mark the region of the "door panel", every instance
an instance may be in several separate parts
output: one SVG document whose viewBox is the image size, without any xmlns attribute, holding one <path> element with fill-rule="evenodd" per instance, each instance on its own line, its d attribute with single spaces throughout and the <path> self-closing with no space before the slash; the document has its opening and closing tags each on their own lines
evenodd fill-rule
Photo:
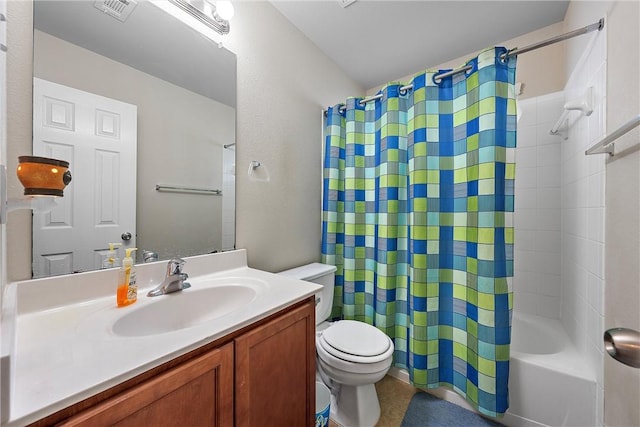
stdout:
<svg viewBox="0 0 640 427">
<path fill-rule="evenodd" d="M 47 255 L 42 256 L 42 268 L 45 276 L 52 276 L 65 274 L 73 269 L 73 253 L 59 253 L 61 254 Z"/>
<path fill-rule="evenodd" d="M 43 80 L 34 78 L 34 155 L 56 158 L 69 161 L 73 179 L 66 189 L 58 206 L 48 213 L 34 212 L 33 227 L 33 272 L 35 277 L 99 269 L 110 242 L 122 242 L 124 247 L 135 247 L 137 119 L 137 110 L 136 106 Z M 128 241 L 121 241 L 121 234 L 129 231 L 133 237 Z"/>
</svg>

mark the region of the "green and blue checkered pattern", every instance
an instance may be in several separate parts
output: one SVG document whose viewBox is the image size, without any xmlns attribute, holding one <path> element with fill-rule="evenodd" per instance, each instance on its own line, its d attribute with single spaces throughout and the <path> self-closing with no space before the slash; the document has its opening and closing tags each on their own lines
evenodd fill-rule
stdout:
<svg viewBox="0 0 640 427">
<path fill-rule="evenodd" d="M 490 416 L 500 416 L 507 410 L 513 263 L 514 151 L 516 143 L 515 56 L 504 61 L 498 57 L 507 50 L 494 47 L 468 62 L 472 70 L 434 82 L 435 71 L 422 73 L 413 78 L 413 91 L 401 94 L 401 84 L 389 84 L 381 91 L 382 99 L 361 105 L 358 98 L 347 99 L 345 111 L 338 106 L 329 108 L 327 120 L 323 212 L 323 262 L 337 266 L 333 318 L 357 319 L 376 326 L 395 340 L 394 365 L 408 370 L 413 385 L 428 388 L 446 386 L 461 394 L 479 411 Z"/>
</svg>

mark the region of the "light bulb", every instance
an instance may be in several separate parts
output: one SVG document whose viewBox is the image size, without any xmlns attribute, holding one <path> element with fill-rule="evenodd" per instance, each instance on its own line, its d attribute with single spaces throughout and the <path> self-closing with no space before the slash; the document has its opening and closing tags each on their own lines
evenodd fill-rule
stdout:
<svg viewBox="0 0 640 427">
<path fill-rule="evenodd" d="M 221 0 L 216 2 L 216 14 L 222 19 L 228 21 L 232 19 L 234 15 L 234 8 L 231 1 L 225 0 Z"/>
<path fill-rule="evenodd" d="M 202 9 L 205 14 L 205 15 L 212 16 L 213 16 L 214 12 L 214 5 L 212 1 L 210 1 L 206 0 L 202 2 Z"/>
</svg>

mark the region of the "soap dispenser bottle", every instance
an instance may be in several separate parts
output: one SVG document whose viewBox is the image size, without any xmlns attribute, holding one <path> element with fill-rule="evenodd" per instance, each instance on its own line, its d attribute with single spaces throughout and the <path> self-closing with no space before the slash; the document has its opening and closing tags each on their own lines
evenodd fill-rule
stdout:
<svg viewBox="0 0 640 427">
<path fill-rule="evenodd" d="M 102 265 L 102 269 L 105 269 L 119 267 L 121 266 L 115 247 L 123 245 L 121 243 L 109 243 L 109 250 L 106 255 L 106 256 L 103 260 Z"/>
<path fill-rule="evenodd" d="M 135 303 L 137 299 L 137 291 L 136 274 L 132 258 L 130 253 L 138 249 L 136 248 L 127 248 L 125 251 L 126 256 L 123 260 L 122 266 L 119 273 L 117 292 L 117 303 L 118 307 L 126 306 Z"/>
</svg>

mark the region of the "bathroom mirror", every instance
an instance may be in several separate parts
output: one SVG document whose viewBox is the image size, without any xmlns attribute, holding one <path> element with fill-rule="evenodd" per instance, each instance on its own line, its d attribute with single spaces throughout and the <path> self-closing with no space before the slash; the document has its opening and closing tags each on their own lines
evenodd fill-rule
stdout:
<svg viewBox="0 0 640 427">
<path fill-rule="evenodd" d="M 36 0 L 34 4 L 34 153 L 70 161 L 73 180 L 59 206 L 49 213 L 33 213 L 33 276 L 40 277 L 100 268 L 110 242 L 138 248 L 137 262 L 143 262 L 143 251 L 156 251 L 159 260 L 233 249 L 235 244 L 235 128 L 236 62 L 235 55 L 163 11 L 148 0 L 126 3 L 132 10 L 124 10 L 118 17 L 98 9 L 93 1 Z M 82 149 L 93 137 L 108 143 L 89 151 Z M 95 101 L 95 107 L 86 124 L 79 112 Z M 135 149 L 130 152 L 119 149 L 130 143 L 132 138 Z M 90 134 L 74 136 L 73 132 L 85 127 Z"/>
</svg>

